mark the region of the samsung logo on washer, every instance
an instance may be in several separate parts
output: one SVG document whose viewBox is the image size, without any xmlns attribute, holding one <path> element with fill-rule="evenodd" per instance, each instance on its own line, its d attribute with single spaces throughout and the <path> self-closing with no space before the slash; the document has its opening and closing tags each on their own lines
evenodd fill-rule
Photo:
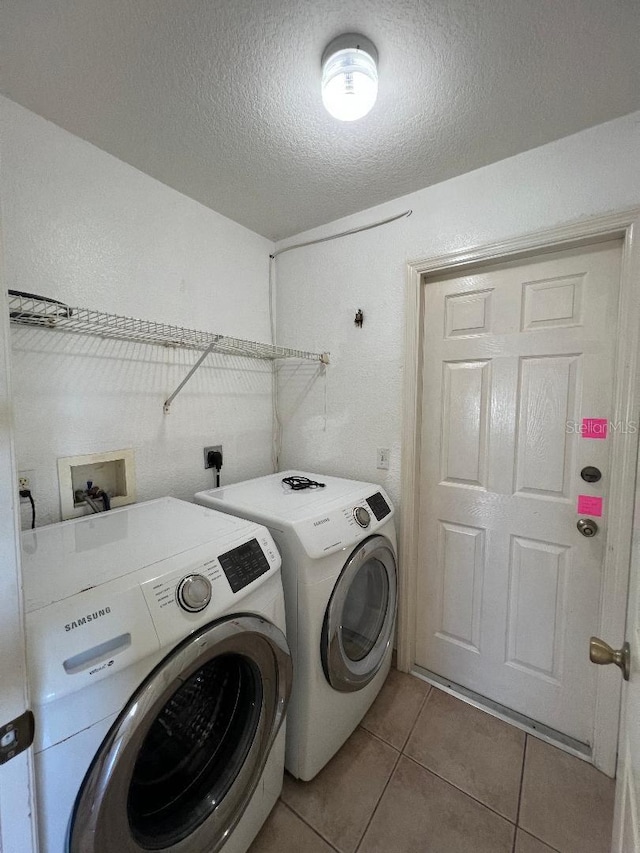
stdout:
<svg viewBox="0 0 640 853">
<path fill-rule="evenodd" d="M 75 621 L 72 622 L 65 625 L 65 631 L 68 632 L 111 613 L 111 608 L 107 606 L 105 608 L 84 616 Z"/>
<path fill-rule="evenodd" d="M 326 517 L 322 519 L 314 522 L 314 526 L 319 526 L 324 524 L 330 522 L 330 518 Z"/>
</svg>

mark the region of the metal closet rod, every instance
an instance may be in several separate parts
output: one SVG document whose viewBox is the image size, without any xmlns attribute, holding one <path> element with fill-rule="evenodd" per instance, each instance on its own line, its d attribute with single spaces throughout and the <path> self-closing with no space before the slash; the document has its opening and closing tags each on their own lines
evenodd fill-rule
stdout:
<svg viewBox="0 0 640 853">
<path fill-rule="evenodd" d="M 279 255 L 292 250 L 329 241 L 373 229 L 390 223 L 403 218 L 409 217 L 412 213 L 412 209 L 408 209 L 400 214 L 366 225 L 353 228 L 339 233 L 316 239 L 291 245 L 278 250 L 269 255 L 273 260 Z"/>
</svg>

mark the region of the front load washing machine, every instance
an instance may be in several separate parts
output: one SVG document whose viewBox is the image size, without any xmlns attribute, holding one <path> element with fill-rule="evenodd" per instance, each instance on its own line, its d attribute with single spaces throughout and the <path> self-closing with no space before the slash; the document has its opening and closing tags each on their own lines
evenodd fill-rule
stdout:
<svg viewBox="0 0 640 853">
<path fill-rule="evenodd" d="M 397 599 L 396 538 L 392 503 L 378 485 L 295 471 L 288 471 L 196 494 L 194 501 L 268 526 L 281 553 L 288 636 L 294 663 L 294 683 L 287 721 L 286 767 L 293 775 L 306 781 L 314 777 L 352 733 L 376 697 L 390 668 Z M 283 481 L 291 477 L 303 477 L 324 485 L 296 490 Z"/>
<path fill-rule="evenodd" d="M 291 662 L 285 637 L 285 617 L 279 554 L 266 528 L 168 497 L 26 532 L 22 539 L 28 665 L 36 724 L 35 756 L 40 847 L 43 853 L 142 853 L 151 850 L 167 853 L 245 853 L 280 793 L 284 758 L 284 719 L 291 683 Z"/>
</svg>

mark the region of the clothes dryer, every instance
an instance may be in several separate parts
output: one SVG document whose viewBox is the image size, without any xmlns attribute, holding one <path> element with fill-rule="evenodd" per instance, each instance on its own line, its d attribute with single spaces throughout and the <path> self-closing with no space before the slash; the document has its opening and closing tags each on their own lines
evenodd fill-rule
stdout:
<svg viewBox="0 0 640 853">
<path fill-rule="evenodd" d="M 390 668 L 397 602 L 397 562 L 393 504 L 383 489 L 374 484 L 296 471 L 288 471 L 196 494 L 195 502 L 265 525 L 270 531 L 282 555 L 282 573 L 287 614 L 287 635 L 294 662 L 294 684 L 287 722 L 286 768 L 295 776 L 307 781 L 315 776 L 357 727 L 381 688 Z M 321 485 L 296 490 L 283 481 L 292 477 L 304 477 Z"/>
</svg>

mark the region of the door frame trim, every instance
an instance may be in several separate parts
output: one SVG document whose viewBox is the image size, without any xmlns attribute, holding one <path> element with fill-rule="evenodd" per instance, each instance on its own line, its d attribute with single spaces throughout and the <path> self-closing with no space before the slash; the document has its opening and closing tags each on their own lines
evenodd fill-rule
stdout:
<svg viewBox="0 0 640 853">
<path fill-rule="evenodd" d="M 400 522 L 399 555 L 398 668 L 408 673 L 415 663 L 415 636 L 417 575 L 419 482 L 424 300 L 424 287 L 430 280 L 453 271 L 519 259 L 546 251 L 550 252 L 617 238 L 622 240 L 622 256 L 613 413 L 613 421 L 637 421 L 640 404 L 639 372 L 640 294 L 640 207 L 601 216 L 584 219 L 500 242 L 471 247 L 455 252 L 408 262 L 405 298 L 405 341 L 401 481 L 402 518 Z M 609 499 L 607 540 L 598 631 L 607 642 L 620 645 L 624 639 L 630 560 L 638 435 L 616 432 L 611 434 L 611 490 Z M 596 673 L 596 704 L 592 762 L 604 772 L 614 776 L 618 733 L 607 721 L 619 717 L 622 680 L 608 667 L 598 667 Z"/>
</svg>

